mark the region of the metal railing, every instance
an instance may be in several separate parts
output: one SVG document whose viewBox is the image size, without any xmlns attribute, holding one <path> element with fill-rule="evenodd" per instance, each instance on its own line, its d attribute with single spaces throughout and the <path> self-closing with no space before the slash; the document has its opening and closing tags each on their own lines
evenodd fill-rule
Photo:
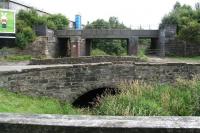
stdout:
<svg viewBox="0 0 200 133">
<path fill-rule="evenodd" d="M 82 28 L 85 29 L 125 29 L 140 30 L 155 30 L 159 29 L 159 24 L 151 25 L 153 24 L 142 25 L 138 25 L 134 26 L 132 25 L 124 27 L 122 25 L 121 27 L 119 26 L 111 25 L 113 26 L 107 25 L 103 25 L 97 24 L 99 25 L 92 24 L 88 24 L 90 25 L 86 25 L 86 26 Z"/>
</svg>

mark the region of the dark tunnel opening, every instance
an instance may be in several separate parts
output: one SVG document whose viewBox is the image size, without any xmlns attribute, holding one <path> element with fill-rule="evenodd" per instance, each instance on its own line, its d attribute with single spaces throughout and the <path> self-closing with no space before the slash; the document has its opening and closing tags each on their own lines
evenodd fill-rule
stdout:
<svg viewBox="0 0 200 133">
<path fill-rule="evenodd" d="M 91 108 L 94 107 L 99 103 L 100 103 L 101 98 L 107 95 L 114 95 L 119 94 L 119 90 L 115 88 L 97 88 L 99 89 L 92 90 L 88 92 L 81 96 L 73 102 L 73 106 L 75 107 L 82 108 L 89 108 L 87 107 Z"/>
</svg>

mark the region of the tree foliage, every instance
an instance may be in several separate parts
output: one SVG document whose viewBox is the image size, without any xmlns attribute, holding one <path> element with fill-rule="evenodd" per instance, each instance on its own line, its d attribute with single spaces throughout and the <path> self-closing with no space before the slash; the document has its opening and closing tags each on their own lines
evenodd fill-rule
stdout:
<svg viewBox="0 0 200 133">
<path fill-rule="evenodd" d="M 62 29 L 68 26 L 69 22 L 67 18 L 63 15 L 59 14 L 57 14 L 46 16 L 42 16 L 38 14 L 36 10 L 32 9 L 27 11 L 25 10 L 20 10 L 17 15 L 16 18 L 17 18 L 16 25 L 16 32 L 17 30 L 16 37 L 16 42 L 18 47 L 23 49 L 24 48 L 29 44 L 35 40 L 36 36 L 34 30 L 33 31 L 34 26 L 39 25 L 47 25 L 47 27 L 54 30 L 61 29 Z"/>
<path fill-rule="evenodd" d="M 66 17 L 61 14 L 54 14 L 56 15 L 51 15 L 48 17 L 47 18 L 47 26 L 52 29 L 62 29 L 67 27 L 69 23 L 69 21 Z"/>
<path fill-rule="evenodd" d="M 199 3 L 197 3 L 194 9 L 190 6 L 186 5 L 181 5 L 178 1 L 174 6 L 173 10 L 167 15 L 163 17 L 162 22 L 160 26 L 160 28 L 162 28 L 166 25 L 177 25 L 177 34 L 179 39 L 190 42 L 195 43 L 196 43 L 200 44 L 200 38 L 199 40 L 200 34 L 200 27 L 199 29 L 200 21 L 200 8 Z"/>
<path fill-rule="evenodd" d="M 106 54 L 113 55 L 122 55 L 126 54 L 127 48 L 127 44 L 126 40 L 108 39 L 93 39 L 92 42 L 93 45 L 92 46 L 93 49 L 98 49 L 105 52 Z M 108 21 L 107 21 L 103 19 L 98 19 L 95 21 L 91 23 L 88 23 L 85 28 L 88 29 L 127 29 L 127 27 L 122 23 L 120 23 L 117 17 L 110 17 Z"/>
</svg>

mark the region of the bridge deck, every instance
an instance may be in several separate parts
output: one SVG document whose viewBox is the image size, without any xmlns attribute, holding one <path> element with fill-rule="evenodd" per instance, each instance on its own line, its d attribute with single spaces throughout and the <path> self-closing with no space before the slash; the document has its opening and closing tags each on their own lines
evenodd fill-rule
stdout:
<svg viewBox="0 0 200 133">
<path fill-rule="evenodd" d="M 159 34 L 159 30 L 134 30 L 116 29 L 87 29 L 83 30 L 57 30 L 56 32 L 56 36 L 59 37 L 64 37 L 69 38 L 75 36 L 81 36 L 83 38 L 119 38 L 117 39 L 125 38 L 129 38 L 133 36 L 135 36 L 143 38 L 158 38 Z"/>
</svg>

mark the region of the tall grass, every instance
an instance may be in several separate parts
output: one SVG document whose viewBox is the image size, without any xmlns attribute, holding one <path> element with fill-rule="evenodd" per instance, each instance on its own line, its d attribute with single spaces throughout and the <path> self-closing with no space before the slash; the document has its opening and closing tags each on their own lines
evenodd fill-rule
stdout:
<svg viewBox="0 0 200 133">
<path fill-rule="evenodd" d="M 148 61 L 148 58 L 145 53 L 146 49 L 147 48 L 143 48 L 139 49 L 137 56 L 138 58 L 144 61 Z"/>
<path fill-rule="evenodd" d="M 193 80 L 186 80 L 178 79 L 176 83 L 170 84 L 160 84 L 152 83 L 152 84 L 136 81 L 121 84 L 118 89 L 119 93 L 115 95 L 107 95 L 98 99 L 99 101 L 96 106 L 92 108 L 80 109 L 74 108 L 71 104 L 65 103 L 60 103 L 58 100 L 44 97 L 31 97 L 13 93 L 0 89 L 0 112 L 28 113 L 47 114 L 78 114 L 101 115 L 110 115 L 114 116 L 118 115 L 123 116 L 200 116 L 200 80 L 195 79 Z"/>
<path fill-rule="evenodd" d="M 157 84 L 148 84 L 135 81 L 129 84 L 125 83 L 120 85 L 121 91 L 120 95 L 110 96 L 108 95 L 101 100 L 99 105 L 97 105 L 94 109 L 90 110 L 92 114 L 99 115 L 105 115 L 136 116 L 200 116 L 200 81 L 196 80 L 192 80 L 188 81 L 179 79 L 177 82 L 172 85 L 166 84 L 161 85 Z"/>
</svg>

